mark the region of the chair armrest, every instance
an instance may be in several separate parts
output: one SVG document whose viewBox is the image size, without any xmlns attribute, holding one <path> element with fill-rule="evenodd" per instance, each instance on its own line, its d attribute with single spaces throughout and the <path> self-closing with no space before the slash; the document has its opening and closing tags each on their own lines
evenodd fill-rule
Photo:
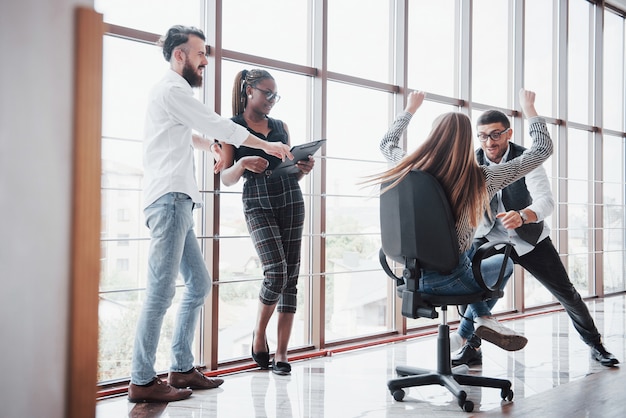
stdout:
<svg viewBox="0 0 626 418">
<path fill-rule="evenodd" d="M 506 267 L 513 245 L 511 242 L 501 241 L 488 241 L 480 246 L 475 253 L 472 260 L 472 268 L 474 277 L 481 288 L 486 291 L 492 292 L 499 289 L 504 279 L 504 275 Z M 492 288 L 486 285 L 482 276 L 481 268 L 481 264 L 483 260 L 492 256 L 499 253 L 504 255 L 503 261 L 499 273 L 498 279 Z M 497 249 L 496 246 L 504 246 L 504 248 Z"/>
<path fill-rule="evenodd" d="M 404 284 L 405 282 L 403 278 L 399 277 L 394 274 L 389 266 L 387 261 L 387 257 L 382 248 L 379 251 L 379 261 L 383 269 L 388 276 L 396 281 L 396 285 L 398 286 Z"/>
</svg>

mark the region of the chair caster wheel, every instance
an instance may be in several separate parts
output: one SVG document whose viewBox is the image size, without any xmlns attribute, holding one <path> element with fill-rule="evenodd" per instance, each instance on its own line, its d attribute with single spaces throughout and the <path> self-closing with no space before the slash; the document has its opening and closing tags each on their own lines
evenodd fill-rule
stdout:
<svg viewBox="0 0 626 418">
<path fill-rule="evenodd" d="M 392 395 L 395 401 L 401 401 L 403 400 L 405 395 L 405 391 L 401 389 L 397 389 L 392 392 Z"/>
<path fill-rule="evenodd" d="M 461 408 L 466 412 L 472 412 L 474 408 L 474 403 L 471 401 L 467 400 L 466 402 L 465 400 L 461 406 Z"/>
<path fill-rule="evenodd" d="M 514 394 L 513 390 L 509 389 L 508 390 L 502 389 L 501 394 L 501 398 L 504 400 L 510 401 L 513 399 L 514 395 Z"/>
</svg>

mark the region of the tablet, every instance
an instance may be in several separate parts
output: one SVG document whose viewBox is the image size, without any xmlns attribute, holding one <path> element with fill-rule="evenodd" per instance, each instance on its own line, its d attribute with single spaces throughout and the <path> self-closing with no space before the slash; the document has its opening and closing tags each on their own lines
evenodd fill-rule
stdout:
<svg viewBox="0 0 626 418">
<path fill-rule="evenodd" d="M 271 176 L 274 176 L 299 173 L 300 170 L 297 168 L 296 163 L 301 160 L 308 160 L 309 155 L 313 156 L 317 150 L 326 142 L 326 138 L 321 140 L 313 141 L 292 147 L 290 151 L 294 155 L 293 161 L 287 158 L 273 170 Z"/>
</svg>

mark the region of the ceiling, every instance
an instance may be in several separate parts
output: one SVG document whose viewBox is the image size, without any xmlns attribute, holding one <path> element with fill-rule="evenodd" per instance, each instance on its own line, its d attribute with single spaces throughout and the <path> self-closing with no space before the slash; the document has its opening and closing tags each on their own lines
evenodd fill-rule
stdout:
<svg viewBox="0 0 626 418">
<path fill-rule="evenodd" d="M 605 2 L 608 4 L 612 5 L 624 11 L 626 11 L 626 0 L 606 0 Z"/>
</svg>

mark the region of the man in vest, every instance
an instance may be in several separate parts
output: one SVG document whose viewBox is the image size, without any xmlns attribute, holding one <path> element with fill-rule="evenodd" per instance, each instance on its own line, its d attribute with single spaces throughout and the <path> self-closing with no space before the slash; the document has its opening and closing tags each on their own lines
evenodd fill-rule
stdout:
<svg viewBox="0 0 626 418">
<path fill-rule="evenodd" d="M 597 329 L 586 305 L 570 280 L 558 253 L 549 236 L 549 227 L 543 220 L 553 212 L 554 202 L 546 173 L 543 167 L 539 167 L 525 177 L 511 184 L 499 192 L 490 202 L 492 217 L 486 212 L 483 223 L 477 230 L 475 237 L 475 245 L 494 240 L 512 241 L 515 245 L 510 258 L 529 272 L 552 293 L 555 298 L 560 302 L 571 319 L 575 328 L 584 342 L 590 346 L 592 358 L 608 368 L 620 362 L 602 345 L 601 336 Z M 480 165 L 498 164 L 515 158 L 524 152 L 525 148 L 510 141 L 513 133 L 506 115 L 496 110 L 488 110 L 481 115 L 477 122 L 478 137 L 482 147 L 476 151 L 477 160 Z M 452 365 L 466 364 L 471 365 L 482 364 L 482 354 L 480 350 L 480 338 L 474 335 L 466 340 L 458 333 L 452 333 L 451 338 L 451 350 L 463 347 L 452 359 Z M 470 321 L 462 319 L 459 330 L 465 328 L 463 335 L 469 335 L 474 325 Z"/>
</svg>

